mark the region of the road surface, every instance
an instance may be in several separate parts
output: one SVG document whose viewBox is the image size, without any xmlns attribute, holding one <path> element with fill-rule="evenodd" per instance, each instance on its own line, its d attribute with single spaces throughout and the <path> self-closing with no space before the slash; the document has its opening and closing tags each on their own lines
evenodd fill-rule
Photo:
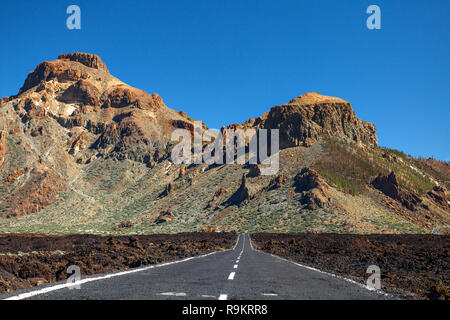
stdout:
<svg viewBox="0 0 450 320">
<path fill-rule="evenodd" d="M 360 285 L 343 278 L 320 272 L 271 255 L 252 248 L 249 235 L 240 235 L 235 247 L 230 250 L 218 252 L 204 256 L 185 259 L 179 262 L 147 267 L 106 275 L 98 275 L 83 279 L 79 289 L 69 288 L 65 282 L 50 284 L 42 287 L 14 292 L 2 298 L 21 299 L 173 299 L 205 299 L 234 300 L 291 299 L 388 299 L 386 295 L 370 291 Z"/>
</svg>

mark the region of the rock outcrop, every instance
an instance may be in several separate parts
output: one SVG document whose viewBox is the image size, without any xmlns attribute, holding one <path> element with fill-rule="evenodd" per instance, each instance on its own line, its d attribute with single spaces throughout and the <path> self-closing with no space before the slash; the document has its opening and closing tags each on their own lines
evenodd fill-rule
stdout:
<svg viewBox="0 0 450 320">
<path fill-rule="evenodd" d="M 246 175 L 244 173 L 242 176 L 241 183 L 239 187 L 236 191 L 224 204 L 227 205 L 238 205 L 238 206 L 247 202 L 251 197 L 249 187 L 247 183 Z"/>
<path fill-rule="evenodd" d="M 59 177 L 54 171 L 41 163 L 30 171 L 30 176 L 28 180 L 5 199 L 2 200 L 10 209 L 2 216 L 5 218 L 10 218 L 29 214 L 37 212 L 46 207 L 50 204 L 58 200 L 58 194 L 68 190 L 68 186 L 66 182 Z"/>
<path fill-rule="evenodd" d="M 307 93 L 292 100 L 287 104 L 277 106 L 273 107 L 266 113 L 259 118 L 249 120 L 243 124 L 244 128 L 252 127 L 259 129 L 280 129 L 280 149 L 297 146 L 311 146 L 322 134 L 358 142 L 375 145 L 377 144 L 376 127 L 372 124 L 361 120 L 357 118 L 349 102 L 338 98 L 324 96 L 317 93 Z"/>
<path fill-rule="evenodd" d="M 97 69 L 109 72 L 106 66 L 102 61 L 100 57 L 96 55 L 87 53 L 83 53 L 77 52 L 78 53 L 73 53 L 58 55 L 58 59 L 64 60 L 68 60 L 78 62 L 88 67 Z"/>
<path fill-rule="evenodd" d="M 173 218 L 173 214 L 171 209 L 169 209 L 165 211 L 162 211 L 156 219 L 155 222 L 157 224 L 166 223 L 164 222 L 171 221 Z"/>
<path fill-rule="evenodd" d="M 427 193 L 428 197 L 429 197 L 436 203 L 444 208 L 448 208 L 449 207 L 448 200 L 446 194 L 447 191 L 445 187 L 441 186 L 434 186 L 432 190 Z"/>
<path fill-rule="evenodd" d="M 175 185 L 173 183 L 169 183 L 165 188 L 163 192 L 158 196 L 158 198 L 162 198 L 167 196 L 175 190 Z"/>
<path fill-rule="evenodd" d="M 261 175 L 261 169 L 259 164 L 251 164 L 250 167 L 250 169 L 247 175 L 247 177 L 257 177 Z"/>
<path fill-rule="evenodd" d="M 268 188 L 268 190 L 272 190 L 277 189 L 284 185 L 288 181 L 288 177 L 284 174 L 281 174 L 279 175 L 270 181 Z"/>
<path fill-rule="evenodd" d="M 320 208 L 324 208 L 328 206 L 330 201 L 329 196 L 328 188 L 325 182 L 319 174 L 315 171 L 309 168 L 304 168 L 294 177 L 296 192 L 301 193 L 302 195 L 300 202 L 305 205 L 305 208 L 311 210 L 316 210 Z"/>
<path fill-rule="evenodd" d="M 410 210 L 415 210 L 417 205 L 419 205 L 422 201 L 419 196 L 412 192 L 405 190 L 399 186 L 399 183 L 396 175 L 393 171 L 387 176 L 385 176 L 380 173 L 371 183 L 374 187 L 382 192 L 389 197 L 400 202 L 404 206 Z"/>
</svg>

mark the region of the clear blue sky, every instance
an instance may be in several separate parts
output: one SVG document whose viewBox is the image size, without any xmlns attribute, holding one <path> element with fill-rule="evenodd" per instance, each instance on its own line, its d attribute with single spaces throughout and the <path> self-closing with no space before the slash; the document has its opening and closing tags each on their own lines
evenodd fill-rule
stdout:
<svg viewBox="0 0 450 320">
<path fill-rule="evenodd" d="M 28 73 L 44 60 L 55 60 L 59 54 L 79 51 L 99 54 L 113 75 L 135 87 L 160 94 L 169 107 L 180 110 L 214 128 L 261 115 L 272 106 L 284 103 L 303 93 L 313 91 L 350 100 L 359 118 L 377 124 L 380 145 L 402 150 L 415 156 L 433 156 L 439 159 L 450 161 L 449 135 L 450 103 L 450 0 L 328 1 L 322 0 L 268 1 L 264 0 L 126 1 L 2 1 L 0 13 L 1 46 L 0 55 L 0 97 L 16 94 Z M 81 6 L 82 30 L 67 30 L 66 25 L 66 7 L 72 3 Z M 371 3 L 380 6 L 382 15 L 382 30 L 366 29 L 366 9 Z"/>
</svg>

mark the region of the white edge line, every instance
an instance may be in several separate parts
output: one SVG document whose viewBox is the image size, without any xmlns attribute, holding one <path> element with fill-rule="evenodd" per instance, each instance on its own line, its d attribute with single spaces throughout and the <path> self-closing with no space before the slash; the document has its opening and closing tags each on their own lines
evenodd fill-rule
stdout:
<svg viewBox="0 0 450 320">
<path fill-rule="evenodd" d="M 193 257 L 189 257 L 181 260 L 164 263 L 156 265 L 147 266 L 145 267 L 114 273 L 96 277 L 87 278 L 77 281 L 73 283 L 65 283 L 48 287 L 33 291 L 20 294 L 3 299 L 4 300 L 20 300 L 32 297 L 38 295 L 74 286 L 77 286 L 82 284 L 99 280 L 107 279 L 123 275 L 139 272 L 151 269 L 184 262 L 194 259 L 198 258 L 202 258 L 216 253 L 229 251 L 235 249 L 240 239 L 240 234 L 233 249 L 229 249 L 221 251 L 217 251 L 209 253 L 204 255 Z"/>
<path fill-rule="evenodd" d="M 250 234 L 249 236 L 249 240 L 251 248 L 254 251 L 269 255 L 279 259 L 307 269 L 313 271 L 333 277 L 339 279 L 358 285 L 358 286 L 367 290 L 373 292 L 386 296 L 390 297 L 394 297 L 392 295 L 381 290 L 376 290 L 368 288 L 367 286 L 356 281 L 345 277 L 328 272 L 320 270 L 316 268 L 308 266 L 289 260 L 276 255 L 259 250 L 254 249 L 251 241 Z"/>
</svg>

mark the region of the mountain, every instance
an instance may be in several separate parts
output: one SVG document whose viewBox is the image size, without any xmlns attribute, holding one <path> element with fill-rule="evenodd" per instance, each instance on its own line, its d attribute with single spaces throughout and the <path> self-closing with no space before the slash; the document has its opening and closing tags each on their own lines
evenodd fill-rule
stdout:
<svg viewBox="0 0 450 320">
<path fill-rule="evenodd" d="M 29 74 L 17 95 L 0 99 L 0 232 L 77 233 L 151 233 L 201 230 L 212 231 L 294 231 L 380 233 L 424 232 L 447 233 L 450 217 L 447 189 L 450 185 L 450 164 L 433 159 L 416 159 L 397 151 L 378 146 L 375 125 L 358 119 L 350 103 L 344 100 L 315 93 L 307 93 L 271 109 L 261 116 L 227 127 L 233 129 L 280 129 L 280 167 L 277 175 L 261 175 L 261 165 L 173 164 L 170 153 L 177 141 L 171 141 L 172 131 L 181 128 L 194 132 L 194 120 L 183 112 L 169 109 L 157 93 L 150 94 L 130 86 L 111 75 L 100 57 L 86 53 L 61 54 L 57 60 L 41 63 Z"/>
</svg>

